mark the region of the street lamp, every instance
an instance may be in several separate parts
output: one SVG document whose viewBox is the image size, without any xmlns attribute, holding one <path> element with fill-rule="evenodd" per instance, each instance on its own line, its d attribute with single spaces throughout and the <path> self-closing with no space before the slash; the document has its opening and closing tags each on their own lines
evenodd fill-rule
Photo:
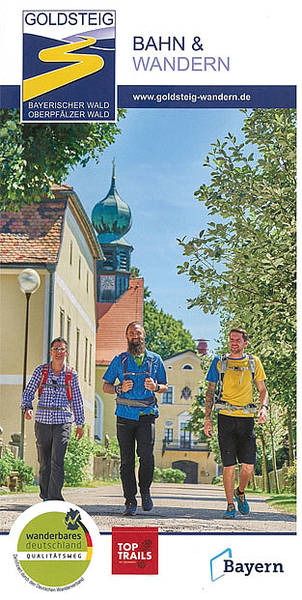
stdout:
<svg viewBox="0 0 302 600">
<path fill-rule="evenodd" d="M 31 294 L 38 290 L 40 283 L 40 278 L 38 274 L 35 270 L 27 268 L 23 270 L 18 277 L 18 280 L 21 291 L 25 294 L 26 298 L 26 307 L 25 330 L 24 356 L 23 371 L 23 383 L 22 392 L 24 391 L 26 384 L 27 357 L 28 335 L 29 309 L 29 303 Z M 21 433 L 20 438 L 19 457 L 23 460 L 24 452 L 24 415 L 22 411 L 21 418 Z"/>
</svg>

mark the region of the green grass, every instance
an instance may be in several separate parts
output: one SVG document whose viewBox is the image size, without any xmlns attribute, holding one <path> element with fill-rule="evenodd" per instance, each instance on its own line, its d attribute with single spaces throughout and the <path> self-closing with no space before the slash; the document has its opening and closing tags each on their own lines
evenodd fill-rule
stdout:
<svg viewBox="0 0 302 600">
<path fill-rule="evenodd" d="M 252 488 L 248 488 L 247 492 L 250 494 L 262 495 L 266 500 L 268 504 L 280 511 L 293 514 L 296 514 L 296 495 L 288 492 L 285 492 L 278 494 L 264 492 L 259 489 L 253 490 Z"/>
<path fill-rule="evenodd" d="M 121 482 L 118 478 L 113 480 L 98 480 L 86 481 L 81 484 L 74 486 L 64 486 L 63 490 L 66 489 L 66 490 L 71 489 L 74 487 L 79 488 L 96 488 L 115 484 Z M 25 485 L 23 490 L 18 492 L 18 494 L 27 493 L 39 493 L 39 485 Z M 17 493 L 15 492 L 10 492 L 0 491 L 0 495 L 9 495 Z"/>
<path fill-rule="evenodd" d="M 280 494 L 272 496 L 267 499 L 268 504 L 279 510 L 283 512 L 289 513 L 296 514 L 296 496 L 293 494 Z"/>
</svg>

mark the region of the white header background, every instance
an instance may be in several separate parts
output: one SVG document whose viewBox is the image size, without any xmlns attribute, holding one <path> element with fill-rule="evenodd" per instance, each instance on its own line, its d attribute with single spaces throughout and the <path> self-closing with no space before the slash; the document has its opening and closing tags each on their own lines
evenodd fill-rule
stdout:
<svg viewBox="0 0 302 600">
<path fill-rule="evenodd" d="M 277 0 L 254 0 L 248 3 L 241 0 L 212 0 L 212 2 L 191 0 L 178 4 L 170 0 L 153 0 L 149 2 L 114 0 L 102 3 L 97 0 L 90 0 L 86 2 L 75 0 L 44 2 L 31 0 L 27 3 L 19 0 L 3 3 L 1 9 L 1 56 L 6 59 L 1 66 L 1 84 L 12 85 L 21 84 L 22 62 L 22 10 L 40 10 L 47 13 L 47 8 L 54 10 L 94 10 L 117 9 L 117 85 L 152 84 L 239 85 L 292 85 L 297 83 L 298 73 L 298 56 L 300 52 L 300 19 L 298 15 L 298 0 L 289 0 L 285 2 Z M 133 65 L 133 55 L 166 56 L 180 55 L 187 56 L 213 56 L 230 57 L 231 68 L 229 72 L 199 71 L 166 72 L 156 69 L 151 72 L 136 72 Z M 164 39 L 168 36 L 186 37 L 186 52 L 145 52 L 133 51 L 133 36 L 156 37 L 161 35 Z M 199 36 L 203 44 L 203 52 L 193 52 L 191 47 L 194 36 Z M 75 25 L 74 32 L 79 29 Z"/>
<path fill-rule="evenodd" d="M 50 9 L 89 10 L 117 9 L 117 85 L 189 85 L 298 85 L 301 77 L 300 54 L 301 20 L 298 16 L 298 1 L 255 0 L 246 3 L 241 0 L 214 0 L 210 2 L 191 0 L 178 4 L 170 0 L 154 0 L 147 2 L 114 0 L 104 3 L 94 0 L 83 1 L 71 0 L 46 2 L 30 0 L 28 4 L 20 1 L 3 2 L 1 9 L 1 32 L 0 37 L 2 62 L 0 85 L 17 85 L 21 83 L 22 71 L 22 10 Z M 143 597 L 147 600 L 166 596 L 174 600 L 182 599 L 192 593 L 195 599 L 219 599 L 223 596 L 253 598 L 260 592 L 263 597 L 271 595 L 277 600 L 296 589 L 295 580 L 298 571 L 300 536 L 159 536 L 159 576 L 111 576 L 111 536 L 102 536 L 93 562 L 84 583 L 60 596 L 78 598 L 94 594 L 98 599 L 109 593 L 111 599 L 122 598 L 126 600 Z M 186 36 L 186 51 L 174 53 L 185 56 L 199 55 L 190 48 L 193 36 L 200 36 L 206 56 L 230 57 L 230 72 L 161 72 L 157 69 L 151 73 L 135 72 L 132 55 L 173 56 L 172 52 L 133 52 L 133 36 L 134 36 Z M 242 574 L 228 574 L 213 584 L 210 579 L 209 560 L 228 547 L 232 548 L 234 561 L 283 562 L 286 572 L 282 574 L 256 574 L 246 577 Z M 15 597 L 20 595 L 24 599 L 46 598 L 46 592 L 40 591 L 25 583 L 17 572 L 8 551 L 9 541 L 7 536 L 0 536 L 1 588 Z"/>
</svg>

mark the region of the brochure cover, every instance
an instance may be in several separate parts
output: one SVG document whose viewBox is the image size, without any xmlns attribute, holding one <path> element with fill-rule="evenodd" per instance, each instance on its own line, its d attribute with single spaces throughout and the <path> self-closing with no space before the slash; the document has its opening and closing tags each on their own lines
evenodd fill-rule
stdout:
<svg viewBox="0 0 302 600">
<path fill-rule="evenodd" d="M 170 1 L 147 4 L 114 0 L 109 4 L 53 1 L 51 8 L 38 1 L 16 2 L 2 8 L 0 100 L 1 206 L 0 510 L 0 556 L 2 587 L 26 598 L 59 592 L 75 597 L 95 593 L 132 599 L 133 591 L 147 599 L 169 593 L 175 600 L 189 593 L 212 600 L 226 594 L 251 596 L 270 593 L 281 600 L 297 577 L 301 531 L 296 515 L 297 466 L 296 355 L 296 104 L 298 91 L 297 2 L 291 0 L 285 5 L 268 0 L 248 6 L 236 0 L 176 5 Z M 25 415 L 20 410 L 22 391 L 31 380 L 28 394 Z M 76 421 L 69 442 L 69 416 L 71 410 Z M 33 405 L 36 424 L 31 413 L 31 390 L 38 393 Z M 63 497 L 62 451 L 65 456 Z M 219 393 L 213 407 L 215 386 Z"/>
</svg>

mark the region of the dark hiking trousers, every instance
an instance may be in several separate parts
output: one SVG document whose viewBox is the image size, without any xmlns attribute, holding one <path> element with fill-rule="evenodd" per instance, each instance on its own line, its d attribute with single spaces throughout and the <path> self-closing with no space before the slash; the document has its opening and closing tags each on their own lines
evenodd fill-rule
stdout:
<svg viewBox="0 0 302 600">
<path fill-rule="evenodd" d="M 63 500 L 61 492 L 64 481 L 64 458 L 71 431 L 71 423 L 53 424 L 53 425 L 35 422 L 35 431 L 39 465 L 40 465 L 39 474 L 40 496 L 42 499 L 57 500 Z"/>
<path fill-rule="evenodd" d="M 137 446 L 137 453 L 139 457 L 138 481 L 141 494 L 148 492 L 152 482 L 154 469 L 154 460 L 153 451 L 155 435 L 155 418 L 151 415 L 141 416 L 138 421 L 117 417 L 117 436 L 120 448 L 121 460 L 120 472 L 123 490 L 126 503 L 137 503 L 135 498 L 137 491 L 137 487 L 135 473 L 135 442 Z"/>
</svg>

